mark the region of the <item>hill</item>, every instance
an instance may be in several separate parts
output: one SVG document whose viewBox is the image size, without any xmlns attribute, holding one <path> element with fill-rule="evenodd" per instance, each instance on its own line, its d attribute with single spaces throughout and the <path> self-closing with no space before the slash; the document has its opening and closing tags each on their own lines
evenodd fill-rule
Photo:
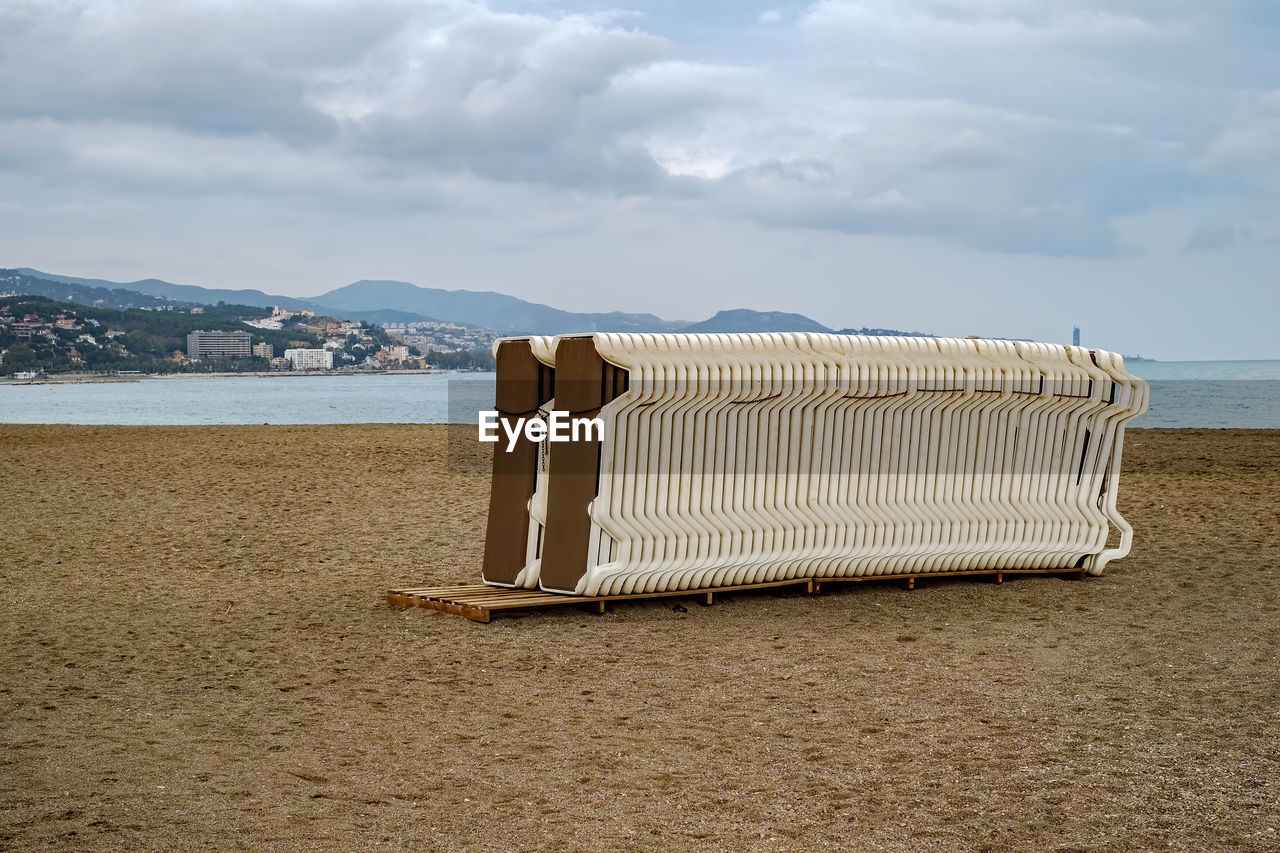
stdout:
<svg viewBox="0 0 1280 853">
<path fill-rule="evenodd" d="M 105 281 L 95 284 L 69 281 L 36 277 L 21 270 L 0 269 L 0 296 L 21 295 L 39 297 L 55 301 L 94 307 L 121 310 L 161 307 L 168 307 L 175 305 L 169 299 L 150 295 Z"/>
<path fill-rule="evenodd" d="M 652 314 L 630 314 L 622 312 L 598 313 L 571 312 L 491 291 L 446 290 L 418 286 L 407 282 L 384 280 L 362 280 L 316 297 L 316 302 L 344 314 L 393 307 L 397 309 L 466 325 L 483 327 L 505 334 L 554 334 L 601 330 L 629 332 L 673 331 L 672 325 Z"/>
<path fill-rule="evenodd" d="M 105 289 L 122 289 L 166 300 L 200 305 L 215 304 L 219 302 L 268 308 L 278 306 L 291 310 L 311 309 L 321 313 L 312 300 L 270 294 L 254 289 L 233 290 L 229 289 L 214 289 L 191 285 L 181 285 L 157 279 L 147 279 L 123 283 L 104 280 L 62 276 L 28 268 L 21 268 L 12 271 L 31 277 L 66 284 Z"/>
<path fill-rule="evenodd" d="M 555 334 L 595 331 L 641 332 L 805 332 L 828 333 L 832 330 L 805 315 L 775 311 L 759 311 L 743 308 L 725 310 L 702 322 L 670 321 L 648 313 L 605 312 L 599 313 L 569 311 L 492 291 L 448 290 L 393 280 L 363 280 L 308 298 L 290 297 L 254 289 L 214 289 L 150 279 L 124 283 L 51 274 L 28 268 L 0 271 L 0 291 L 37 295 L 85 305 L 123 309 L 148 307 L 229 304 L 297 310 L 310 309 L 318 314 L 377 324 L 450 323 L 490 330 L 502 335 Z M 842 329 L 845 334 L 919 335 L 891 329 Z"/>
<path fill-rule="evenodd" d="M 195 364 L 173 356 L 186 351 L 188 333 L 196 330 L 249 332 L 251 343 L 269 343 L 277 353 L 291 346 L 319 346 L 322 339 L 308 328 L 295 327 L 278 330 L 249 329 L 241 320 L 259 314 L 258 307 L 223 304 L 193 311 L 175 310 L 171 302 L 158 309 L 143 307 L 122 310 L 57 301 L 34 295 L 0 296 L 0 375 L 32 370 L 55 373 L 79 370 L 94 372 L 125 370 L 156 372 L 231 370 L 264 370 L 268 363 L 262 358 L 247 358 Z"/>
<path fill-rule="evenodd" d="M 707 320 L 686 326 L 679 331 L 691 333 L 753 333 L 776 332 L 800 332 L 831 333 L 830 329 L 804 315 L 773 311 L 764 312 L 747 309 L 733 309 L 719 312 Z"/>
</svg>

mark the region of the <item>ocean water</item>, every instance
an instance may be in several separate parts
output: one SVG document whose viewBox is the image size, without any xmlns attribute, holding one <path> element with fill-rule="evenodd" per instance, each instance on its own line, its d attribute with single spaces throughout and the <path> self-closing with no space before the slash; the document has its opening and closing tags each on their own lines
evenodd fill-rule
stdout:
<svg viewBox="0 0 1280 853">
<path fill-rule="evenodd" d="M 479 382 L 492 386 L 492 373 L 372 375 L 203 377 L 145 378 L 138 381 L 64 384 L 0 385 L 0 422 L 141 425 L 404 423 L 441 423 L 449 421 L 449 388 L 452 383 Z"/>
<path fill-rule="evenodd" d="M 185 377 L 106 383 L 60 384 L 0 384 L 0 423 L 36 423 L 155 425 L 246 424 L 410 423 L 476 422 L 476 411 L 491 406 L 493 374 L 427 374 L 239 377 Z M 1280 360 L 1270 361 L 1140 362 L 1129 364 L 1130 371 L 1150 381 L 1152 394 L 1151 410 L 1130 425 L 1140 427 L 1205 427 L 1280 428 Z"/>
<path fill-rule="evenodd" d="M 1280 360 L 1256 361 L 1134 362 L 1126 365 L 1130 372 L 1148 381 L 1151 391 L 1149 412 L 1129 424 L 1135 427 L 1206 428 L 1280 428 Z"/>
</svg>

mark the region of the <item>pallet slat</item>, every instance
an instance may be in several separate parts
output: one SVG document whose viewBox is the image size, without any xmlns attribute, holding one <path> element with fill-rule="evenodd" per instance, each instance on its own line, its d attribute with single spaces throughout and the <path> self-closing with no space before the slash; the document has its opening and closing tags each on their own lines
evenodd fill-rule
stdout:
<svg viewBox="0 0 1280 853">
<path fill-rule="evenodd" d="M 912 589 L 917 579 L 926 578 L 973 576 L 991 576 L 996 583 L 1002 583 L 1004 575 L 1060 575 L 1084 581 L 1086 573 L 1078 568 L 1064 569 L 986 570 L 892 574 L 827 578 L 805 577 L 753 584 L 600 596 L 577 596 L 545 592 L 541 590 L 504 588 L 485 585 L 415 588 L 387 590 L 387 605 L 398 607 L 419 607 L 462 616 L 473 621 L 489 623 L 492 612 L 577 605 L 596 605 L 592 609 L 603 614 L 608 603 L 647 600 L 676 597 L 701 598 L 707 606 L 713 603 L 715 594 L 803 586 L 808 593 L 821 592 L 823 586 L 871 581 L 897 581 Z"/>
</svg>

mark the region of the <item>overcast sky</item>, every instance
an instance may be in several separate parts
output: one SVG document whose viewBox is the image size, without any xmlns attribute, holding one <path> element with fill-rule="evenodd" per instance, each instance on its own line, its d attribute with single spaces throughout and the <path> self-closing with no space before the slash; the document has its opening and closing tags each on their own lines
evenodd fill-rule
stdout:
<svg viewBox="0 0 1280 853">
<path fill-rule="evenodd" d="M 777 5 L 749 0 L 714 2 L 358 2 L 0 0 L 0 265 L 119 280 L 153 277 L 184 283 L 312 296 L 362 278 L 398 279 L 435 287 L 495 290 L 573 310 L 643 311 L 694 320 L 730 306 L 801 312 L 835 328 L 869 326 L 1068 342 L 1077 322 L 1086 344 L 1162 358 L 1280 358 L 1280 4 L 1271 0 L 857 0 Z"/>
</svg>

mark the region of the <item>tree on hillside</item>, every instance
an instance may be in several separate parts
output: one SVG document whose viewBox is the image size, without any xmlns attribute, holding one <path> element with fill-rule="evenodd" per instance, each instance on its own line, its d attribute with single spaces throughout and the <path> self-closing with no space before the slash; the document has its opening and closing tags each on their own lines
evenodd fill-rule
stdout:
<svg viewBox="0 0 1280 853">
<path fill-rule="evenodd" d="M 34 349 L 27 344 L 19 342 L 9 347 L 4 354 L 3 363 L 0 367 L 4 373 L 8 374 L 31 369 L 37 365 L 38 357 Z"/>
</svg>

